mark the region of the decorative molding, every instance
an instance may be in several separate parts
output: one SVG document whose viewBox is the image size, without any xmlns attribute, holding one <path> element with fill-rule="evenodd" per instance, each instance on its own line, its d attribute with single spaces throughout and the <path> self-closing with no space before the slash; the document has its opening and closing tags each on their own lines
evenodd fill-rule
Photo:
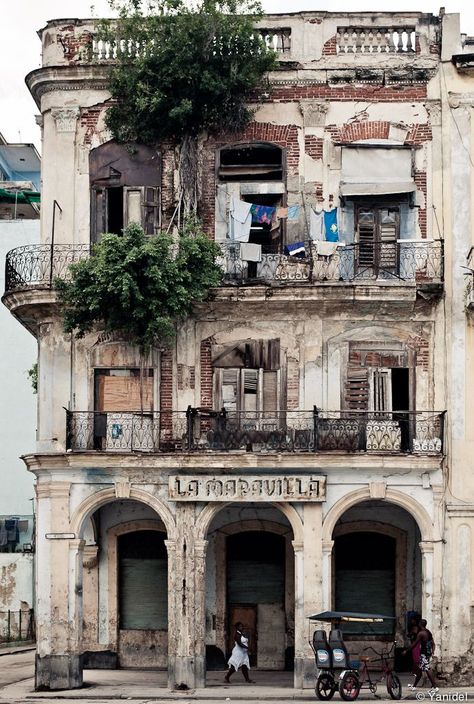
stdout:
<svg viewBox="0 0 474 704">
<path fill-rule="evenodd" d="M 369 486 L 370 496 L 371 499 L 386 499 L 386 482 L 371 482 Z"/>
<path fill-rule="evenodd" d="M 118 480 L 115 484 L 115 495 L 117 499 L 129 499 L 131 491 L 131 483 L 127 480 Z"/>
<path fill-rule="evenodd" d="M 325 125 L 326 116 L 329 110 L 329 101 L 301 101 L 299 104 L 300 111 L 303 116 L 304 127 L 317 127 Z"/>
<path fill-rule="evenodd" d="M 79 106 L 74 108 L 52 108 L 51 113 L 56 125 L 56 131 L 59 133 L 75 132 L 78 118 L 80 113 Z"/>
<path fill-rule="evenodd" d="M 98 564 L 98 545 L 85 545 L 83 549 L 83 567 L 87 569 L 95 568 Z"/>
<path fill-rule="evenodd" d="M 432 126 L 437 126 L 441 125 L 441 121 L 442 107 L 440 100 L 432 100 L 425 103 L 425 107 L 429 116 Z"/>
<path fill-rule="evenodd" d="M 37 114 L 39 115 L 35 115 L 35 122 L 41 129 L 43 126 L 44 120 L 42 114 Z"/>
</svg>

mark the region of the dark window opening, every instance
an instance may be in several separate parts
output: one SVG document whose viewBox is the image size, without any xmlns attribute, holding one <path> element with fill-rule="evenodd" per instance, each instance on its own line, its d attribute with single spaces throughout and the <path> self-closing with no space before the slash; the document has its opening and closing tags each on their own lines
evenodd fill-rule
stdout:
<svg viewBox="0 0 474 704">
<path fill-rule="evenodd" d="M 107 220 L 108 232 L 115 234 L 121 234 L 124 226 L 123 209 L 123 188 L 120 187 L 107 188 L 107 213 L 108 217 Z"/>
<path fill-rule="evenodd" d="M 222 181 L 266 181 L 283 179 L 283 153 L 281 148 L 268 144 L 261 144 L 257 145 L 244 145 L 222 149 L 220 155 L 219 176 Z"/>
</svg>

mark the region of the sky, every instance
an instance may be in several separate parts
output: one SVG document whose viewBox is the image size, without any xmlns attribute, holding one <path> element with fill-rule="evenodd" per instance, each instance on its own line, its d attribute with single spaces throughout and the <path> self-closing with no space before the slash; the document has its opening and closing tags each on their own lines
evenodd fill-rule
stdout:
<svg viewBox="0 0 474 704">
<path fill-rule="evenodd" d="M 0 0 L 0 131 L 9 142 L 22 142 L 33 143 L 40 149 L 40 132 L 34 120 L 38 110 L 25 85 L 24 78 L 28 72 L 40 66 L 41 44 L 36 32 L 50 19 L 101 16 L 110 15 L 108 0 L 97 0 L 93 3 L 89 0 Z M 263 0 L 264 12 L 294 12 L 302 10 L 325 11 L 400 11 L 404 10 L 437 13 L 441 4 L 426 0 Z M 464 0 L 440 0 L 448 13 L 457 12 L 461 13 L 461 31 L 474 36 L 474 3 Z"/>
</svg>

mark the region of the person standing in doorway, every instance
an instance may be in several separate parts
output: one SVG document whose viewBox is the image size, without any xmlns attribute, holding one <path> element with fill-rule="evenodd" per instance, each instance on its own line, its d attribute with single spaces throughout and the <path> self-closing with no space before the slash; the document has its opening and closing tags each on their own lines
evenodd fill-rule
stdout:
<svg viewBox="0 0 474 704">
<path fill-rule="evenodd" d="M 420 645 L 420 652 L 419 663 L 415 673 L 415 679 L 413 684 L 408 686 L 412 691 L 416 689 L 421 677 L 425 672 L 432 686 L 430 693 L 435 693 L 439 691 L 435 680 L 431 672 L 430 660 L 434 653 L 435 649 L 435 645 L 432 634 L 427 627 L 427 621 L 421 618 L 419 625 L 419 631 L 417 636 L 410 647 L 404 651 L 404 655 L 408 650 L 413 651 Z"/>
<path fill-rule="evenodd" d="M 243 634 L 243 625 L 240 621 L 235 624 L 234 637 L 234 647 L 232 651 L 231 656 L 228 662 L 229 669 L 225 677 L 225 682 L 229 684 L 232 674 L 241 668 L 244 678 L 247 683 L 251 683 L 252 681 L 249 676 L 250 663 L 249 662 L 249 654 L 248 639 Z"/>
</svg>

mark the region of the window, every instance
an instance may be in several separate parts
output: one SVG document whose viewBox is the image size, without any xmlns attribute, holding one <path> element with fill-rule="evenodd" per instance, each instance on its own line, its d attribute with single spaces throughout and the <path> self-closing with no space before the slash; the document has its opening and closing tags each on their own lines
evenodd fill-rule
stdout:
<svg viewBox="0 0 474 704">
<path fill-rule="evenodd" d="M 365 269 L 377 276 L 379 272 L 396 273 L 399 267 L 399 254 L 398 241 L 400 234 L 400 215 L 398 206 L 371 205 L 367 206 L 361 204 L 356 207 L 355 229 L 356 241 L 358 245 L 356 254 L 357 270 Z"/>
<path fill-rule="evenodd" d="M 281 148 L 271 144 L 257 143 L 255 144 L 243 144 L 221 149 L 218 176 L 221 181 L 283 181 L 283 152 Z"/>
<path fill-rule="evenodd" d="M 215 369 L 214 376 L 216 405 L 218 409 L 224 409 L 228 412 L 248 412 L 252 413 L 277 411 L 279 407 L 279 370 L 249 369 Z"/>
<path fill-rule="evenodd" d="M 101 234 L 105 232 L 120 234 L 125 227 L 133 222 L 140 224 L 147 235 L 157 234 L 160 228 L 160 160 L 158 154 L 151 148 L 139 144 L 131 154 L 124 146 L 109 142 L 91 151 L 89 159 L 91 194 L 91 238 L 93 242 L 99 241 Z"/>
</svg>

